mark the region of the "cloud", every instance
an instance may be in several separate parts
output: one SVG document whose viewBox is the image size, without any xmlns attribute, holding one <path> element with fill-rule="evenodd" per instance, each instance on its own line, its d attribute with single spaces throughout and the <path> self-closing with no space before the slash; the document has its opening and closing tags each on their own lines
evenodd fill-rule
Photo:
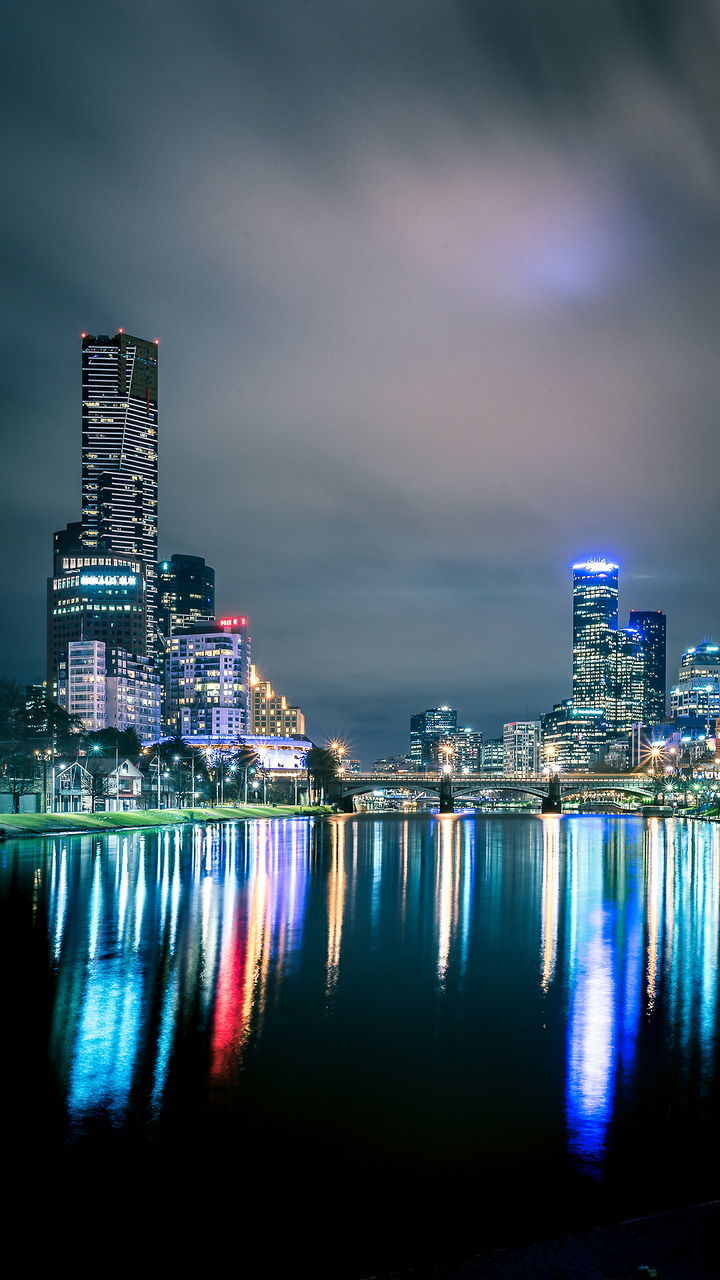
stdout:
<svg viewBox="0 0 720 1280">
<path fill-rule="evenodd" d="M 715 580 L 720 200 L 715 76 L 719 29 L 711 7 L 623 2 L 588 8 L 548 1 L 349 3 L 130 3 L 120 12 L 79 1 L 70 11 L 39 1 L 11 14 L 3 81 L 12 127 L 6 139 L 10 182 L 0 219 L 9 236 L 4 336 L 11 374 L 4 388 L 7 463 L 19 480 L 5 503 L 6 543 L 22 544 L 11 566 L 3 663 L 8 673 L 36 679 L 43 664 L 44 590 L 53 527 L 77 516 L 79 504 L 79 330 L 125 329 L 161 339 L 161 551 L 203 554 L 217 569 L 219 602 L 251 614 L 258 665 L 319 727 L 344 728 L 366 755 L 383 750 L 391 724 L 402 747 L 408 713 L 447 696 L 486 727 L 569 694 L 569 567 L 578 554 L 598 550 L 621 560 L 633 607 L 667 607 L 673 651 L 720 626 Z"/>
</svg>

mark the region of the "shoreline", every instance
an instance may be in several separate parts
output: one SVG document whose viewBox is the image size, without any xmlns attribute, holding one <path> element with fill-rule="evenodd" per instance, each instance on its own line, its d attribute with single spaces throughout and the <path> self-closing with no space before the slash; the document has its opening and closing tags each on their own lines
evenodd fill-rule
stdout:
<svg viewBox="0 0 720 1280">
<path fill-rule="evenodd" d="M 146 810 L 89 814 L 0 814 L 0 844 L 12 839 L 41 838 L 55 835 L 98 834 L 137 830 L 153 830 L 202 823 L 216 823 L 245 820 L 337 816 L 399 817 L 408 816 L 388 810 L 384 813 L 341 815 L 332 806 L 244 805 L 218 806 L 202 809 L 180 809 Z M 719 814 L 684 813 L 672 816 L 712 822 L 720 820 Z M 596 816 L 619 817 L 652 815 L 607 813 L 603 814 L 594 810 L 588 813 L 572 812 L 558 816 Z M 522 817 L 542 815 L 500 811 L 474 815 L 485 817 Z M 471 811 L 463 811 L 453 816 L 468 817 Z"/>
</svg>

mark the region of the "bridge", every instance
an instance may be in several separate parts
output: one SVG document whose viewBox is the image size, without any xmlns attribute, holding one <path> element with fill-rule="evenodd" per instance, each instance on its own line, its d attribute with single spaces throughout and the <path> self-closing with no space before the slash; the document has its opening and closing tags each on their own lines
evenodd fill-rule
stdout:
<svg viewBox="0 0 720 1280">
<path fill-rule="evenodd" d="M 354 812 L 354 796 L 380 791 L 397 793 L 405 790 L 416 795 L 438 794 L 440 813 L 454 813 L 456 800 L 465 797 L 479 798 L 498 793 L 539 798 L 542 813 L 562 813 L 563 800 L 576 795 L 593 795 L 599 799 L 612 793 L 647 804 L 652 803 L 657 794 L 658 780 L 648 775 L 631 773 L 603 774 L 590 773 L 505 775 L 483 773 L 457 774 L 443 772 L 439 774 L 410 773 L 380 774 L 365 773 L 340 775 L 328 787 L 328 800 L 344 812 Z"/>
</svg>

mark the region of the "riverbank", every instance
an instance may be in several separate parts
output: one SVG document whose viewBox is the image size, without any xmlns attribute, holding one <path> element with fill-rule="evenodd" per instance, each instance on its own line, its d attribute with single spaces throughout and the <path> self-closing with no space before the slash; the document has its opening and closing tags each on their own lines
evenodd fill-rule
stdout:
<svg viewBox="0 0 720 1280">
<path fill-rule="evenodd" d="M 716 1280 L 718 1273 L 718 1232 L 720 1228 L 720 1202 L 715 1201 L 693 1207 L 666 1212 L 513 1248 L 492 1250 L 480 1253 L 460 1264 L 431 1264 L 385 1274 L 375 1280 L 629 1280 L 655 1277 L 659 1280 Z"/>
<path fill-rule="evenodd" d="M 0 829 L 6 837 L 37 836 L 163 827 L 192 823 L 225 822 L 229 820 L 307 816 L 323 816 L 334 811 L 328 806 L 261 805 L 244 805 L 217 806 L 209 808 L 145 810 L 83 814 L 64 813 L 12 814 L 0 814 Z"/>
</svg>

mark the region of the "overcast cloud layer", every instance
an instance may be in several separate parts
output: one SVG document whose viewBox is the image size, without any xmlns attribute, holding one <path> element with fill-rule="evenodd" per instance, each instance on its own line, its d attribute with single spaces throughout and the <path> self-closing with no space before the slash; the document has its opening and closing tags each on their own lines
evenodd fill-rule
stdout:
<svg viewBox="0 0 720 1280">
<path fill-rule="evenodd" d="M 50 571 L 52 531 L 80 515 L 80 332 L 126 330 L 161 341 L 161 554 L 200 553 L 217 569 L 219 609 L 250 614 L 255 658 L 265 676 L 306 709 L 312 734 L 343 733 L 362 756 L 406 749 L 408 714 L 446 700 L 459 707 L 461 720 L 497 733 L 502 720 L 536 715 L 570 692 L 570 564 L 593 552 L 621 561 L 621 606 L 668 610 L 671 679 L 682 647 L 720 633 L 717 589 L 720 331 L 719 4 L 664 0 L 483 0 L 161 1 L 113 6 L 74 1 L 17 5 L 9 12 L 2 59 L 5 194 L 0 209 L 4 245 L 2 514 L 6 572 L 0 672 L 28 681 L 44 676 L 44 576 Z"/>
</svg>

